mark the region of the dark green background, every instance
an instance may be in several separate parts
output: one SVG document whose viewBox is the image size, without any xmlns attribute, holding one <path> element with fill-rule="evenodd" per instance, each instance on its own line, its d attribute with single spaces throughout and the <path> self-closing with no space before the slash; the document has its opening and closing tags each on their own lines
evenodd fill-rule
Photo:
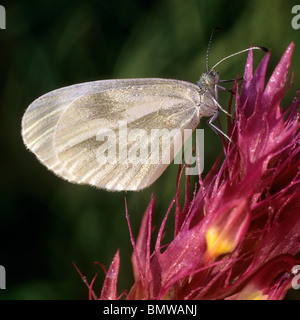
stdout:
<svg viewBox="0 0 300 320">
<path fill-rule="evenodd" d="M 175 192 L 177 166 L 172 164 L 158 181 L 148 189 L 140 192 L 114 193 L 96 189 L 88 186 L 73 185 L 58 178 L 39 163 L 23 144 L 20 132 L 21 118 L 27 106 L 40 95 L 63 86 L 93 80 L 128 77 L 167 77 L 196 82 L 205 67 L 205 53 L 209 36 L 214 26 L 222 26 L 224 30 L 215 35 L 210 53 L 211 66 L 225 56 L 254 44 L 266 46 L 272 50 L 269 73 L 278 62 L 283 52 L 292 40 L 296 45 L 291 69 L 295 72 L 294 83 L 288 94 L 286 105 L 295 94 L 300 82 L 299 56 L 300 48 L 300 30 L 293 30 L 291 26 L 291 8 L 297 1 L 267 1 L 166 0 L 148 1 L 132 0 L 86 1 L 66 0 L 30 1 L 21 0 L 5 2 L 7 25 L 6 30 L 0 30 L 0 70 L 1 83 L 0 106 L 1 179 L 0 202 L 0 262 L 7 270 L 7 290 L 0 290 L 0 299 L 87 299 L 88 292 L 74 268 L 73 260 L 90 281 L 95 272 L 99 272 L 99 280 L 94 287 L 99 290 L 104 275 L 100 268 L 91 264 L 96 260 L 108 267 L 117 249 L 120 248 L 121 262 L 119 281 L 119 292 L 130 288 L 133 280 L 130 262 L 131 246 L 125 218 L 124 199 L 126 195 L 134 235 L 137 234 L 139 224 L 153 191 L 157 198 L 156 225 L 160 222 Z M 202 120 L 200 125 L 205 131 L 205 169 L 206 173 L 222 148 L 221 140 Z M 243 54 L 221 64 L 218 69 L 223 79 L 235 78 L 238 73 L 242 74 L 247 55 Z M 221 103 L 224 107 L 229 99 L 229 93 L 221 93 Z M 261 52 L 255 52 L 256 65 L 263 55 Z"/>
</svg>

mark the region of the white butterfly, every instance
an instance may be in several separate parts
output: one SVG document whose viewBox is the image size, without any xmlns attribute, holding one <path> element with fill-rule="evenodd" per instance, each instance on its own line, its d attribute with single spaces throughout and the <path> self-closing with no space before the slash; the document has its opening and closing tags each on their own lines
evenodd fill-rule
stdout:
<svg viewBox="0 0 300 320">
<path fill-rule="evenodd" d="M 262 49 L 259 47 L 254 47 L 236 53 L 221 60 L 209 71 L 204 72 L 196 84 L 178 80 L 153 78 L 137 79 L 103 80 L 78 84 L 52 91 L 35 100 L 27 109 L 22 120 L 22 135 L 25 144 L 45 166 L 59 176 L 71 182 L 82 184 L 87 184 L 110 190 L 139 190 L 151 185 L 163 172 L 169 164 L 163 161 L 166 157 L 171 161 L 188 137 L 183 132 L 189 128 L 189 133 L 196 129 L 201 117 L 211 117 L 209 123 L 216 131 L 220 132 L 230 140 L 223 132 L 211 123 L 217 118 L 219 108 L 225 112 L 218 103 L 219 75 L 214 69 L 217 64 L 232 56 L 251 49 Z M 154 130 L 167 130 L 175 133 L 170 142 L 170 136 L 164 134 L 160 136 L 161 144 L 169 144 L 170 148 L 159 151 L 159 161 L 149 161 L 153 155 L 153 151 L 148 145 L 152 140 Z M 125 147 L 124 138 L 120 132 L 120 123 L 127 125 L 126 129 L 129 133 Z M 143 161 L 123 161 L 129 159 L 137 159 L 144 152 Z M 117 152 L 119 161 L 110 156 L 112 151 Z M 102 162 L 103 158 L 110 161 Z"/>
</svg>

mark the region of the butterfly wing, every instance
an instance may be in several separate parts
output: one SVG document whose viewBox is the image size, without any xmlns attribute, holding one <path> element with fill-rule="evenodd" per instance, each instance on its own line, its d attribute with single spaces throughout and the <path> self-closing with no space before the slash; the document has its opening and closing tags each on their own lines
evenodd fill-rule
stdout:
<svg viewBox="0 0 300 320">
<path fill-rule="evenodd" d="M 48 168 L 66 180 L 77 183 L 84 183 L 111 190 L 137 190 L 148 186 L 160 176 L 174 156 L 183 144 L 183 130 L 188 128 L 194 130 L 199 122 L 199 110 L 200 100 L 199 89 L 196 85 L 184 81 L 165 79 L 123 79 L 90 82 L 67 87 L 53 91 L 35 100 L 28 108 L 23 118 L 22 125 L 23 140 L 27 146 L 38 158 Z M 155 149 L 158 141 L 160 145 L 159 149 Z M 169 145 L 170 149 L 162 147 Z M 154 153 L 156 157 L 153 162 Z"/>
</svg>

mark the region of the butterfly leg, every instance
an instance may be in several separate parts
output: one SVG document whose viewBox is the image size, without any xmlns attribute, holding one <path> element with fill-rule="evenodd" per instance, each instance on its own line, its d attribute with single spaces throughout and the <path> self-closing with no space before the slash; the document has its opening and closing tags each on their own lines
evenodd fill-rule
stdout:
<svg viewBox="0 0 300 320">
<path fill-rule="evenodd" d="M 231 89 L 229 89 L 225 87 L 219 85 L 217 86 L 219 90 L 226 91 L 232 94 L 235 94 L 233 90 Z"/>
<path fill-rule="evenodd" d="M 212 98 L 213 101 L 218 108 L 223 112 L 232 118 L 234 118 L 234 116 L 229 113 L 224 109 L 223 109 L 216 99 Z"/>
<path fill-rule="evenodd" d="M 233 142 L 223 131 L 213 124 L 213 120 L 214 122 L 218 116 L 218 111 L 216 111 L 216 112 L 208 121 L 209 126 L 216 132 L 214 133 L 219 133 L 221 134 L 231 142 L 233 143 Z"/>
</svg>

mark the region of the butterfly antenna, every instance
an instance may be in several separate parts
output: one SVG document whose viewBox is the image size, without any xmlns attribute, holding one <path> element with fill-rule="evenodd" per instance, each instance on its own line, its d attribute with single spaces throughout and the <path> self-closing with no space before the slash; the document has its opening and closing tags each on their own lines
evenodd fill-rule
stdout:
<svg viewBox="0 0 300 320">
<path fill-rule="evenodd" d="M 209 52 L 212 40 L 215 32 L 218 31 L 222 30 L 222 28 L 220 27 L 216 27 L 214 28 L 213 28 L 208 44 L 206 55 L 206 71 L 209 72 L 209 65 L 208 60 Z"/>
<path fill-rule="evenodd" d="M 256 47 L 251 47 L 240 51 L 230 55 L 222 59 L 213 66 L 211 70 L 212 70 L 218 65 L 222 62 L 234 56 L 242 53 L 245 52 L 252 50 L 260 50 L 266 52 L 270 51 L 266 48 L 261 46 L 254 46 Z"/>
</svg>

